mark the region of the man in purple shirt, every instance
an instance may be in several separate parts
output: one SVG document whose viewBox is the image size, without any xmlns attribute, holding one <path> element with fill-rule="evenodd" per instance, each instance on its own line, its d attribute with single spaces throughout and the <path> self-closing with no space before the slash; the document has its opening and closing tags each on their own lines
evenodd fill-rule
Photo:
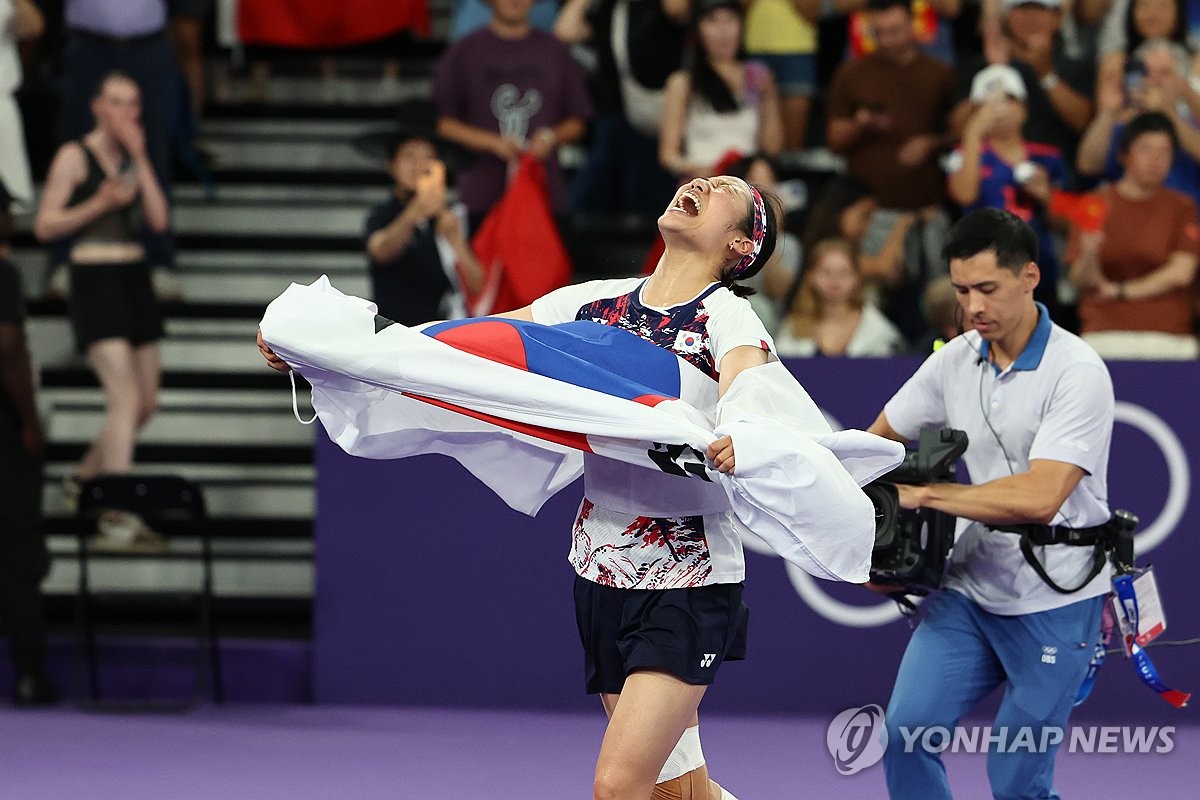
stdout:
<svg viewBox="0 0 1200 800">
<path fill-rule="evenodd" d="M 494 13 L 488 26 L 461 39 L 448 49 L 435 70 L 433 96 L 439 112 L 438 133 L 446 139 L 460 144 L 479 154 L 474 163 L 460 170 L 456 181 L 460 196 L 472 218 L 472 229 L 503 194 L 512 165 L 526 152 L 545 162 L 552 206 L 556 212 L 564 210 L 564 192 L 561 171 L 556 157 L 558 146 L 581 139 L 592 110 L 583 72 L 562 42 L 530 25 L 528 17 L 534 0 L 489 0 Z"/>
</svg>

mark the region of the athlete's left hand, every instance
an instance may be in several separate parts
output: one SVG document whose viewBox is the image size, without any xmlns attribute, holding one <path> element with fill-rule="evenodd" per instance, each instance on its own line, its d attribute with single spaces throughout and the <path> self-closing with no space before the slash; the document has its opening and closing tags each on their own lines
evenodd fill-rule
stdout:
<svg viewBox="0 0 1200 800">
<path fill-rule="evenodd" d="M 711 443 L 706 452 L 706 456 L 720 472 L 733 474 L 735 465 L 733 440 L 728 436 L 724 436 Z"/>
</svg>

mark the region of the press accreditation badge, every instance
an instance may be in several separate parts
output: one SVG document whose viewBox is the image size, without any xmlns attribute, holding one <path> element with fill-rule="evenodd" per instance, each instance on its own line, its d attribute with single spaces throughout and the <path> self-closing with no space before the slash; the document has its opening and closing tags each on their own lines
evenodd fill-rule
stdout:
<svg viewBox="0 0 1200 800">
<path fill-rule="evenodd" d="M 1152 567 L 1137 570 L 1133 582 L 1137 608 L 1135 615 L 1128 615 L 1122 606 L 1122 600 L 1118 595 L 1112 598 L 1116 621 L 1120 629 L 1122 643 L 1126 657 L 1130 657 L 1132 651 L 1131 644 L 1134 639 L 1134 630 L 1127 616 L 1133 616 L 1137 621 L 1136 643 L 1143 648 L 1165 631 L 1166 623 L 1158 590 Z"/>
</svg>

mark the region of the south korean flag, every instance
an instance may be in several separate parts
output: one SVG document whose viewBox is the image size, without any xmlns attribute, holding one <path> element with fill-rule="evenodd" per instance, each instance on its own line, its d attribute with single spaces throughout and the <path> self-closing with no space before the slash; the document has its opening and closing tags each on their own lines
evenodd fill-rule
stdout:
<svg viewBox="0 0 1200 800">
<path fill-rule="evenodd" d="M 677 334 L 672 350 L 679 354 L 697 354 L 702 352 L 705 346 L 705 337 L 703 334 L 685 330 L 681 330 Z"/>
</svg>

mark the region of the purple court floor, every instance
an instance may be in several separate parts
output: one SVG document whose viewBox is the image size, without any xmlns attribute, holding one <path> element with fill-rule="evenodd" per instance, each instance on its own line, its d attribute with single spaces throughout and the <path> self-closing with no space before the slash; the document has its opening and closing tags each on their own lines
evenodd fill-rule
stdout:
<svg viewBox="0 0 1200 800">
<path fill-rule="evenodd" d="M 43 800 L 84 797 L 94 800 L 297 800 L 335 798 L 411 800 L 569 800 L 589 798 L 593 760 L 602 731 L 601 715 L 447 709 L 243 706 L 218 709 L 204 708 L 182 716 L 89 714 L 66 709 L 27 713 L 0 707 L 0 798 Z M 711 715 L 702 720 L 703 744 L 714 776 L 742 800 L 883 798 L 883 771 L 878 764 L 849 778 L 838 775 L 825 746 L 826 719 L 791 717 L 738 717 Z M 1059 754 L 1056 786 L 1065 798 L 1145 798 L 1149 800 L 1194 800 L 1200 751 L 1200 727 L 1179 727 L 1170 753 L 1150 755 Z M 982 755 L 950 754 L 945 758 L 957 799 L 989 798 Z"/>
</svg>

